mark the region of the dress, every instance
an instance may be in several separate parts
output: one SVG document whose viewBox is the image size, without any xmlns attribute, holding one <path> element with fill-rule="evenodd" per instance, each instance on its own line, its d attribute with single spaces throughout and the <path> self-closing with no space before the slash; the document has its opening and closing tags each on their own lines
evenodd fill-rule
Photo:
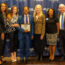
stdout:
<svg viewBox="0 0 65 65">
<path fill-rule="evenodd" d="M 57 24 L 58 20 L 57 18 L 46 18 L 46 34 L 47 44 L 50 45 L 56 45 L 57 43 L 57 27 L 56 22 Z"/>
</svg>

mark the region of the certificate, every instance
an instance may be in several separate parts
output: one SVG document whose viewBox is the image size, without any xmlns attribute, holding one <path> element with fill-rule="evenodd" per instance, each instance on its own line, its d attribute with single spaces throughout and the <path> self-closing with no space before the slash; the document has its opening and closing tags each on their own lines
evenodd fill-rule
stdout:
<svg viewBox="0 0 65 65">
<path fill-rule="evenodd" d="M 28 30 L 29 33 L 31 30 L 31 25 L 29 24 L 21 24 L 21 28 L 24 30 Z"/>
</svg>

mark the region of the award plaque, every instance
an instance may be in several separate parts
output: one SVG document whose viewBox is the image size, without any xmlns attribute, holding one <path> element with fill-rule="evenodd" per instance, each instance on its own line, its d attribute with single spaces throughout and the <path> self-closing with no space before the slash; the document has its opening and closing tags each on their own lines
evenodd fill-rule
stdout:
<svg viewBox="0 0 65 65">
<path fill-rule="evenodd" d="M 29 24 L 21 24 L 21 28 L 24 30 L 28 30 L 29 33 L 31 30 L 31 25 Z"/>
</svg>

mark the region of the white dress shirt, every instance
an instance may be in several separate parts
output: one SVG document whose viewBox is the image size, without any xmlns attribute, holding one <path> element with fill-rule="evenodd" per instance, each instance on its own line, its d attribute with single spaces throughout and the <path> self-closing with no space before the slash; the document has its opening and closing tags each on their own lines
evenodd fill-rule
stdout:
<svg viewBox="0 0 65 65">
<path fill-rule="evenodd" d="M 61 13 L 60 17 L 59 22 L 60 20 L 60 29 L 62 30 L 61 24 L 62 20 L 61 22 L 62 15 Z M 63 14 L 63 20 L 64 18 L 64 12 Z"/>
<path fill-rule="evenodd" d="M 27 15 L 24 15 L 24 24 L 29 24 L 29 14 Z M 26 22 L 26 16 L 27 16 L 28 22 Z"/>
</svg>

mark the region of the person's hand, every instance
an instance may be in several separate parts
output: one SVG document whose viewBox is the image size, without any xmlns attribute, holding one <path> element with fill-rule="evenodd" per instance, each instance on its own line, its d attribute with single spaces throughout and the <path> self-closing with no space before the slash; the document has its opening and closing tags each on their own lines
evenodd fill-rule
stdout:
<svg viewBox="0 0 65 65">
<path fill-rule="evenodd" d="M 10 25 L 13 27 L 14 27 L 14 24 Z"/>
<path fill-rule="evenodd" d="M 58 38 L 59 36 L 59 31 L 57 34 Z"/>
<path fill-rule="evenodd" d="M 3 41 L 5 36 L 4 33 L 1 33 L 1 38 Z"/>
<path fill-rule="evenodd" d="M 41 35 L 40 38 L 42 41 L 44 36 L 42 35 Z"/>
<path fill-rule="evenodd" d="M 59 31 L 57 34 L 59 35 Z"/>
<path fill-rule="evenodd" d="M 31 36 L 32 41 L 34 38 L 34 36 Z"/>
<path fill-rule="evenodd" d="M 29 30 L 24 30 L 25 33 L 29 32 L 27 31 Z"/>
<path fill-rule="evenodd" d="M 19 24 L 13 24 L 10 26 L 15 27 L 19 27 Z"/>
<path fill-rule="evenodd" d="M 19 24 L 14 24 L 15 27 L 19 27 Z"/>
</svg>

